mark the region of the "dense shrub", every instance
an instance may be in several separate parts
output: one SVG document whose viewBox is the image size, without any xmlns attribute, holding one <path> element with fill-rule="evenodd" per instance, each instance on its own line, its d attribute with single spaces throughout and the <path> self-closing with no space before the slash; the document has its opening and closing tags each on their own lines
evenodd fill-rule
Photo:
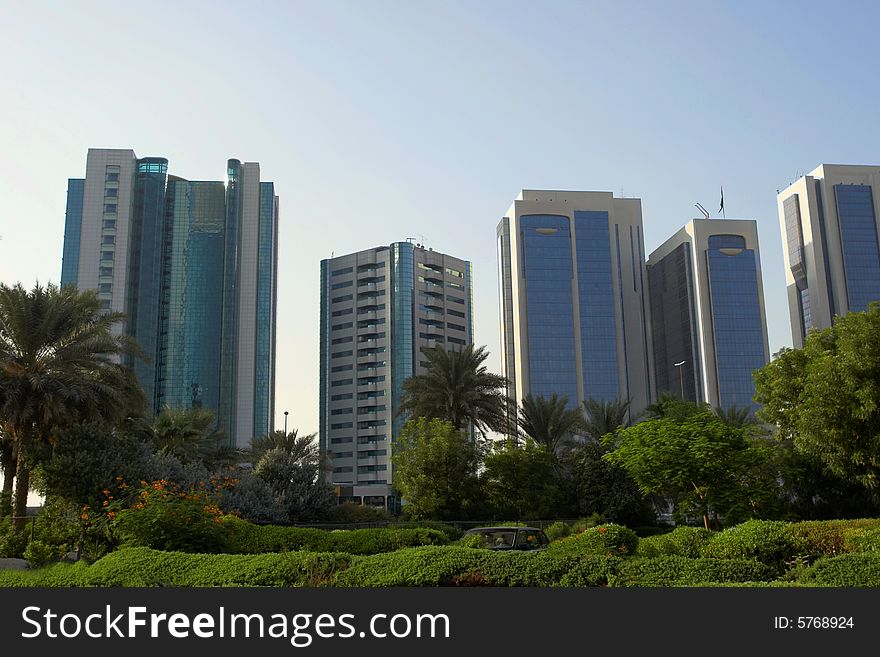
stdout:
<svg viewBox="0 0 880 657">
<path fill-rule="evenodd" d="M 752 559 L 771 566 L 780 571 L 784 569 L 785 564 L 797 556 L 805 554 L 807 547 L 805 541 L 792 533 L 790 524 L 782 521 L 751 520 L 727 529 L 714 536 L 703 550 L 703 556 L 724 559 L 735 559 L 739 558 Z"/>
<path fill-rule="evenodd" d="M 555 541 L 548 549 L 551 553 L 574 555 L 585 555 L 590 554 L 612 556 L 625 556 L 635 554 L 639 540 L 636 534 L 628 528 L 614 524 L 607 524 L 587 529 L 578 535 Z"/>
<path fill-rule="evenodd" d="M 707 582 L 725 583 L 730 582 L 771 581 L 775 576 L 774 568 L 750 559 L 725 559 L 703 558 L 691 559 L 681 556 L 662 556 L 654 558 L 634 558 L 621 561 L 611 585 L 629 587 L 658 587 L 695 585 Z"/>
<path fill-rule="evenodd" d="M 345 503 L 333 507 L 328 513 L 327 519 L 332 522 L 349 523 L 378 522 L 390 520 L 390 516 L 384 508 L 374 506 L 349 503 Z"/>
<path fill-rule="evenodd" d="M 870 552 L 875 553 L 880 552 L 880 528 L 856 528 L 844 530 L 844 550 L 847 552 Z"/>
<path fill-rule="evenodd" d="M 223 552 L 227 542 L 228 528 L 222 521 L 222 513 L 204 490 L 183 491 L 166 485 L 165 481 L 157 481 L 141 489 L 133 506 L 113 514 L 112 531 L 124 547 L 147 547 L 160 550 L 191 552 Z"/>
<path fill-rule="evenodd" d="M 579 559 L 559 580 L 559 585 L 566 587 L 584 587 L 607 586 L 614 576 L 621 559 L 617 557 L 594 555 L 590 555 Z"/>
<path fill-rule="evenodd" d="M 464 531 L 457 526 L 438 521 L 412 521 L 414 522 L 396 523 L 390 526 L 397 528 L 422 528 L 433 529 L 442 532 L 450 542 L 456 541 L 463 536 Z"/>
<path fill-rule="evenodd" d="M 578 534 L 601 523 L 601 518 L 598 514 L 594 514 L 588 518 L 582 518 L 573 522 L 557 521 L 549 525 L 545 530 L 546 535 L 551 542 L 574 534 Z"/>
<path fill-rule="evenodd" d="M 800 574 L 797 582 L 801 583 L 822 586 L 851 587 L 880 587 L 880 555 L 872 552 L 862 554 L 845 554 L 833 557 L 825 557 L 820 559 Z"/>
<path fill-rule="evenodd" d="M 714 533 L 704 528 L 700 527 L 679 526 L 671 532 L 639 539 L 637 555 L 647 557 L 670 555 L 676 555 L 691 558 L 697 558 L 701 556 L 702 551 L 712 538 Z"/>
<path fill-rule="evenodd" d="M 33 566 L 40 566 L 51 562 L 60 560 L 64 553 L 56 546 L 51 546 L 40 540 L 31 540 L 28 544 L 23 553 L 23 557 Z"/>
<path fill-rule="evenodd" d="M 805 548 L 805 554 L 811 559 L 815 559 L 825 556 L 832 556 L 846 552 L 859 551 L 864 543 L 857 538 L 855 543 L 847 543 L 847 535 L 860 536 L 860 530 L 875 530 L 880 529 L 880 519 L 859 519 L 850 520 L 807 521 L 796 523 L 791 526 L 792 535 L 803 541 Z"/>
<path fill-rule="evenodd" d="M 267 525 L 262 527 L 233 518 L 226 518 L 223 524 L 230 531 L 226 550 L 231 553 L 245 553 L 252 554 L 301 550 L 317 552 L 342 552 L 354 555 L 367 555 L 393 551 L 408 547 L 427 545 L 442 545 L 448 543 L 446 536 L 437 530 L 424 528 L 381 528 L 329 531 L 321 529 Z"/>
</svg>

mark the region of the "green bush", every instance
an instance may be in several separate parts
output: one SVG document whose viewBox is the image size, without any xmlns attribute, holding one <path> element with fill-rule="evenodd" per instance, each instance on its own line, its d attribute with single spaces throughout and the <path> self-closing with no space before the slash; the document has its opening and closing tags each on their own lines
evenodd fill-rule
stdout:
<svg viewBox="0 0 880 657">
<path fill-rule="evenodd" d="M 847 544 L 846 535 L 854 532 L 858 535 L 859 530 L 873 530 L 880 529 L 880 519 L 857 519 L 849 520 L 805 521 L 796 523 L 791 526 L 792 535 L 803 541 L 806 547 L 806 555 L 812 560 L 825 556 L 833 556 L 847 552 L 856 551 L 861 551 L 860 544 L 858 540 L 853 544 Z"/>
<path fill-rule="evenodd" d="M 41 566 L 51 562 L 60 560 L 64 553 L 60 551 L 59 547 L 49 545 L 42 541 L 38 540 L 31 540 L 28 544 L 23 554 L 24 559 L 28 561 L 33 566 Z"/>
<path fill-rule="evenodd" d="M 610 580 L 614 579 L 617 568 L 622 560 L 617 557 L 594 555 L 589 555 L 577 560 L 559 580 L 559 585 L 565 587 L 585 587 L 608 586 Z"/>
<path fill-rule="evenodd" d="M 612 586 L 631 587 L 663 587 L 696 585 L 708 582 L 722 583 L 733 582 L 766 582 L 774 579 L 775 573 L 773 568 L 750 559 L 726 559 L 704 558 L 691 559 L 681 556 L 662 556 L 653 558 L 635 558 L 622 560 L 612 581 Z"/>
<path fill-rule="evenodd" d="M 727 529 L 715 535 L 703 549 L 702 556 L 723 559 L 753 559 L 776 568 L 780 572 L 785 569 L 785 564 L 797 556 L 806 554 L 807 546 L 805 541 L 793 534 L 790 523 L 780 521 L 751 520 Z"/>
<path fill-rule="evenodd" d="M 573 522 L 557 521 L 548 526 L 545 530 L 546 535 L 551 542 L 567 537 L 574 534 L 578 534 L 601 523 L 601 519 L 598 514 L 594 514 L 588 518 L 582 518 Z"/>
<path fill-rule="evenodd" d="M 635 554 L 639 541 L 637 535 L 631 530 L 620 525 L 612 524 L 605 524 L 585 530 L 577 535 L 553 542 L 548 549 L 552 553 L 572 555 L 585 555 L 589 554 L 611 556 L 627 556 Z"/>
<path fill-rule="evenodd" d="M 861 553 L 875 553 L 880 552 L 880 528 L 856 528 L 844 530 L 844 548 L 845 552 Z"/>
<path fill-rule="evenodd" d="M 302 550 L 316 552 L 342 552 L 354 555 L 368 555 L 425 545 L 443 545 L 449 542 L 446 536 L 438 530 L 423 528 L 382 528 L 330 531 L 321 529 L 267 525 L 256 525 L 234 518 L 226 518 L 223 524 L 230 531 L 226 551 L 233 553 L 253 554 Z"/>
<path fill-rule="evenodd" d="M 329 522 L 350 523 L 359 523 L 388 521 L 391 517 L 384 508 L 372 506 L 349 503 L 345 503 L 336 506 L 331 509 L 328 515 Z"/>
<path fill-rule="evenodd" d="M 691 558 L 697 558 L 701 556 L 702 551 L 714 535 L 711 531 L 701 527 L 680 526 L 668 533 L 656 535 L 640 539 L 638 545 L 638 555 L 646 557 L 669 555 L 676 555 Z"/>
<path fill-rule="evenodd" d="M 446 523 L 438 521 L 412 521 L 414 522 L 396 523 L 390 527 L 397 529 L 404 528 L 418 528 L 433 529 L 442 532 L 447 538 L 450 543 L 458 540 L 463 536 L 464 531 L 456 526 Z"/>
<path fill-rule="evenodd" d="M 873 553 L 845 554 L 837 556 L 821 558 L 801 573 L 798 579 L 798 583 L 820 586 L 841 587 L 880 587 L 880 555 Z"/>
<path fill-rule="evenodd" d="M 73 564 L 60 563 L 40 568 L 23 571 L 0 570 L 0 587 L 73 587 L 90 586 L 84 577 L 90 568 L 84 560 Z"/>
<path fill-rule="evenodd" d="M 159 550 L 190 552 L 223 552 L 228 539 L 228 528 L 223 522 L 222 512 L 205 492 L 196 490 L 187 492 L 165 487 L 165 482 L 157 482 L 144 487 L 138 494 L 135 506 L 119 511 L 111 525 L 112 531 L 123 547 L 147 547 Z"/>
</svg>

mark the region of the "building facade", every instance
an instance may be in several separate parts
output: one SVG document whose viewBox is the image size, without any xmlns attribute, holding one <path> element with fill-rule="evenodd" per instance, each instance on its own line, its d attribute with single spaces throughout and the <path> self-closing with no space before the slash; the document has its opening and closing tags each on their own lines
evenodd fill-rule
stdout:
<svg viewBox="0 0 880 657">
<path fill-rule="evenodd" d="M 405 379 L 424 372 L 427 365 L 422 349 L 434 347 L 457 349 L 473 344 L 471 263 L 409 242 L 395 243 L 321 261 L 320 380 L 320 446 L 332 459 L 331 483 L 338 487 L 340 498 L 394 509 L 399 502 L 393 495 L 392 445 L 406 419 L 398 415 Z"/>
<path fill-rule="evenodd" d="M 522 190 L 497 227 L 503 372 L 512 384 L 507 394 L 518 401 L 527 395 L 550 397 L 553 393 L 567 397 L 571 408 L 590 398 L 598 400 L 630 399 L 633 413 L 640 413 L 653 399 L 651 346 L 640 199 L 615 197 L 609 192 Z"/>
<path fill-rule="evenodd" d="M 135 371 L 155 414 L 165 407 L 207 407 L 217 414 L 218 426 L 236 446 L 246 446 L 252 439 L 274 429 L 275 318 L 277 265 L 278 200 L 272 182 L 261 182 L 259 164 L 228 160 L 225 181 L 189 181 L 168 174 L 168 161 L 163 158 L 138 158 L 131 149 L 89 149 L 85 179 L 69 179 L 61 285 L 74 284 L 80 289 L 97 289 L 104 310 L 126 313 L 126 323 L 113 329 L 136 338 L 147 357 L 127 362 Z"/>
<path fill-rule="evenodd" d="M 658 394 L 669 393 L 687 401 L 708 403 L 713 407 L 728 408 L 734 406 L 755 410 L 753 372 L 770 361 L 758 240 L 757 223 L 753 220 L 694 219 L 649 255 L 647 266 L 651 314 L 656 390 Z"/>
<path fill-rule="evenodd" d="M 779 193 L 777 197 L 786 266 L 786 277 L 793 342 L 796 348 L 802 347 L 807 334 L 811 328 L 825 329 L 831 326 L 835 316 L 865 310 L 869 302 L 880 301 L 880 246 L 878 242 L 878 218 L 880 214 L 880 166 L 840 165 L 825 165 L 820 166 Z"/>
</svg>

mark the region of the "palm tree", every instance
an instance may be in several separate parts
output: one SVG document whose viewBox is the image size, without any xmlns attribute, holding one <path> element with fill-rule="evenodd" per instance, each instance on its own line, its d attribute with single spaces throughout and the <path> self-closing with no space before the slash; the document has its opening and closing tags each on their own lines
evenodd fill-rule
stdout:
<svg viewBox="0 0 880 657">
<path fill-rule="evenodd" d="M 656 401 L 646 407 L 645 414 L 648 419 L 670 418 L 676 420 L 683 420 L 701 410 L 709 408 L 707 404 L 703 403 L 699 404 L 693 402 L 680 400 L 675 394 L 665 392 L 660 394 Z"/>
<path fill-rule="evenodd" d="M 539 396 L 528 395 L 522 399 L 518 414 L 517 423 L 521 433 L 546 446 L 554 454 L 576 435 L 583 434 L 584 430 L 584 418 L 579 408 L 567 409 L 568 400 L 566 396 L 560 397 L 554 392 L 549 399 Z"/>
<path fill-rule="evenodd" d="M 269 451 L 279 449 L 289 455 L 291 459 L 298 461 L 319 458 L 319 449 L 315 441 L 316 433 L 299 436 L 297 430 L 293 430 L 287 433 L 281 430 L 276 430 L 267 435 L 254 439 L 249 450 L 250 459 L 255 466 L 264 454 Z"/>
<path fill-rule="evenodd" d="M 216 427 L 216 416 L 212 411 L 202 408 L 177 408 L 165 407 L 155 421 L 153 441 L 157 452 L 174 456 L 182 463 L 200 462 L 210 469 L 218 465 L 235 463 L 241 455 L 239 451 L 229 447 L 226 435 Z"/>
<path fill-rule="evenodd" d="M 616 432 L 618 428 L 631 426 L 633 422 L 630 413 L 631 400 L 617 400 L 599 401 L 591 398 L 583 402 L 585 417 L 585 435 L 599 442 L 605 434 Z"/>
<path fill-rule="evenodd" d="M 145 407 L 144 394 L 131 370 L 113 361 L 124 355 L 141 355 L 132 338 L 111 335 L 111 326 L 125 318 L 121 313 L 103 313 L 96 291 L 80 292 L 71 286 L 60 288 L 51 284 L 45 287 L 38 284 L 29 293 L 20 284 L 10 287 L 0 283 L 0 416 L 5 434 L 10 438 L 15 466 L 15 489 L 13 507 L 16 529 L 23 528 L 30 485 L 30 470 L 22 456 L 29 448 L 53 442 L 56 429 L 75 423 L 101 419 L 114 423 L 126 416 L 141 414 Z"/>
<path fill-rule="evenodd" d="M 715 409 L 715 413 L 719 419 L 730 425 L 737 427 L 744 427 L 758 424 L 758 423 L 751 409 L 747 407 L 742 407 L 733 405 L 726 408 L 719 407 Z"/>
<path fill-rule="evenodd" d="M 487 430 L 502 432 L 506 431 L 508 401 L 505 393 L 508 382 L 505 377 L 489 373 L 483 364 L 488 355 L 484 347 L 468 346 L 462 349 L 448 351 L 438 347 L 423 350 L 428 362 L 427 373 L 408 378 L 403 385 L 403 397 L 398 414 L 408 413 L 415 417 L 437 418 L 448 421 L 458 430 L 467 430 L 472 426 L 484 435 Z"/>
<path fill-rule="evenodd" d="M 0 517 L 4 517 L 11 513 L 13 487 L 16 465 L 12 440 L 11 438 L 3 429 L 2 423 L 0 423 L 0 473 L 3 477 L 3 484 L 2 493 L 0 493 Z"/>
</svg>

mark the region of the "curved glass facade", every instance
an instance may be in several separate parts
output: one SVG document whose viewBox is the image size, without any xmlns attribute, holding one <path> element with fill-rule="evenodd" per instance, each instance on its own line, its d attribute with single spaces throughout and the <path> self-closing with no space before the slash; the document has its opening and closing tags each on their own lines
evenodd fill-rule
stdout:
<svg viewBox="0 0 880 657">
<path fill-rule="evenodd" d="M 62 287 L 69 284 L 77 285 L 78 275 L 82 221 L 84 187 L 85 179 L 68 179 L 68 185 L 62 262 L 61 283 Z"/>
<path fill-rule="evenodd" d="M 554 393 L 568 398 L 569 408 L 579 405 L 576 365 L 573 296 L 573 271 L 570 222 L 567 217 L 555 215 L 521 215 L 520 220 L 520 238 L 522 246 L 523 272 L 527 293 L 527 329 L 529 354 L 530 392 L 533 396 L 549 397 Z"/>
<path fill-rule="evenodd" d="M 871 301 L 880 301 L 880 256 L 872 192 L 871 187 L 866 185 L 835 185 L 834 190 L 838 213 L 849 311 L 853 312 L 864 311 Z"/>
<path fill-rule="evenodd" d="M 577 262 L 581 352 L 584 399 L 609 400 L 617 399 L 619 394 L 617 334 L 613 289 L 613 281 L 608 213 L 596 211 L 574 211 Z"/>
<path fill-rule="evenodd" d="M 192 182 L 172 179 L 168 186 L 166 231 L 165 235 L 163 289 L 161 309 L 158 385 L 158 405 L 185 408 L 195 407 L 218 408 L 220 399 L 220 352 L 223 300 L 223 277 L 225 234 L 225 189 L 221 182 Z"/>
<path fill-rule="evenodd" d="M 402 397 L 404 381 L 414 374 L 413 317 L 414 291 L 414 259 L 413 244 L 406 242 L 392 244 L 391 282 L 392 286 L 392 315 L 391 320 L 392 350 L 391 378 L 393 407 L 392 412 L 392 439 L 396 439 L 407 418 L 398 415 L 399 404 Z"/>
<path fill-rule="evenodd" d="M 241 206 L 239 188 L 241 176 L 241 162 L 232 158 L 227 163 L 227 180 L 225 190 L 225 235 L 224 252 L 222 322 L 220 361 L 220 394 L 218 412 L 219 428 L 231 436 L 236 425 L 236 410 L 237 350 L 239 296 L 239 261 Z"/>
<path fill-rule="evenodd" d="M 707 260 L 710 286 L 711 308 L 714 328 L 716 368 L 718 373 L 718 392 L 720 406 L 726 408 L 733 406 L 755 408 L 753 371 L 765 365 L 764 342 L 757 274 L 758 268 L 755 251 L 746 248 L 745 238 L 738 235 L 713 235 L 708 238 Z"/>
<path fill-rule="evenodd" d="M 258 437 L 269 433 L 271 421 L 270 402 L 270 387 L 273 375 L 274 362 L 272 357 L 274 336 L 272 330 L 273 324 L 273 273 L 275 269 L 274 257 L 275 199 L 273 183 L 263 181 L 260 186 L 258 245 L 256 320 L 254 415 L 253 436 Z"/>
</svg>

